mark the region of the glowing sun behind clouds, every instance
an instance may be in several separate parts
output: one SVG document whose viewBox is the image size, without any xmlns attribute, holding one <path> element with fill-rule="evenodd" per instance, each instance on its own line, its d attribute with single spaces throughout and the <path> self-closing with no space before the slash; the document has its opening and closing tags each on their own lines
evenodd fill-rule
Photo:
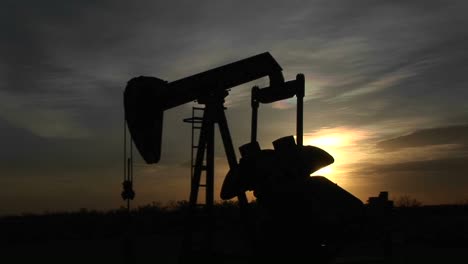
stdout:
<svg viewBox="0 0 468 264">
<path fill-rule="evenodd" d="M 343 168 L 350 163 L 354 163 L 365 158 L 368 154 L 368 148 L 363 142 L 370 137 L 367 131 L 354 129 L 345 127 L 337 127 L 335 128 L 322 128 L 315 132 L 304 134 L 304 145 L 309 145 L 318 147 L 326 151 L 335 158 L 335 162 L 334 163 L 315 172 L 311 175 L 321 175 L 326 177 L 335 182 L 343 183 L 346 182 L 346 170 Z"/>
</svg>

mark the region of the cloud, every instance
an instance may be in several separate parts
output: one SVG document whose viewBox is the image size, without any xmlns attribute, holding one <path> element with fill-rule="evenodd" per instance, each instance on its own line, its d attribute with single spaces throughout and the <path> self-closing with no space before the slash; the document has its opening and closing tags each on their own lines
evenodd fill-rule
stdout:
<svg viewBox="0 0 468 264">
<path fill-rule="evenodd" d="M 71 171 L 87 171 L 102 168 L 111 168 L 120 165 L 120 158 L 122 151 L 120 151 L 120 140 L 113 136 L 105 138 L 51 138 L 38 136 L 27 129 L 15 126 L 8 122 L 0 119 L 0 127 L 2 131 L 2 135 L 9 140 L 3 140 L 0 152 L 1 161 L 0 162 L 2 171 L 7 175 L 14 171 L 18 172 L 20 171 L 25 172 L 21 177 L 42 177 L 45 172 L 58 171 L 62 171 L 64 174 Z"/>
<path fill-rule="evenodd" d="M 353 178 L 356 182 L 365 183 L 381 190 L 388 190 L 392 195 L 397 196 L 403 194 L 410 194 L 422 200 L 426 203 L 452 203 L 462 199 L 466 199 L 466 187 L 468 183 L 468 179 L 466 176 L 468 172 L 467 162 L 468 158 L 464 157 L 444 158 L 440 159 L 399 162 L 384 164 L 366 164 L 359 167 L 353 175 L 358 176 L 362 176 L 362 178 Z M 356 168 L 360 165 L 356 164 Z"/>
<path fill-rule="evenodd" d="M 457 125 L 436 127 L 427 129 L 420 129 L 405 135 L 384 140 L 380 140 L 376 142 L 374 151 L 366 159 L 359 163 L 348 163 L 343 166 L 347 179 L 346 183 L 357 188 L 362 195 L 370 196 L 369 189 L 364 189 L 360 186 L 367 186 L 375 189 L 388 190 L 395 195 L 410 194 L 428 203 L 449 203 L 466 198 L 465 186 L 468 182 L 466 176 L 468 172 L 468 140 L 467 135 L 468 125 Z"/>
<path fill-rule="evenodd" d="M 364 171 L 376 174 L 380 174 L 391 175 L 393 173 L 410 173 L 422 175 L 435 173 L 445 175 L 438 180 L 443 181 L 449 174 L 451 178 L 465 178 L 466 173 L 468 173 L 468 165 L 467 167 L 468 157 L 454 157 L 452 158 L 431 159 L 425 160 L 414 160 L 398 162 L 391 162 L 384 164 L 366 164 L 366 168 Z M 412 181 L 409 177 L 407 181 Z"/>
<path fill-rule="evenodd" d="M 417 147 L 421 147 L 435 145 L 455 144 L 466 149 L 468 146 L 468 125 L 455 125 L 457 126 L 438 127 L 434 128 L 417 130 L 407 135 L 381 141 L 377 143 L 376 147 L 381 150 L 386 151 L 394 151 L 406 148 Z"/>
<path fill-rule="evenodd" d="M 348 92 L 346 92 L 338 96 L 338 100 L 343 99 L 348 99 L 355 96 L 361 96 L 369 93 L 378 92 L 385 89 L 391 88 L 398 85 L 402 82 L 407 78 L 411 77 L 417 74 L 417 72 L 407 70 L 403 69 L 398 69 L 395 73 L 386 74 L 379 78 L 375 80 L 369 81 L 368 83 L 364 84 L 362 88 L 358 88 Z"/>
<path fill-rule="evenodd" d="M 90 132 L 76 119 L 76 113 L 70 112 L 60 107 L 48 106 L 43 107 L 39 106 L 32 106 L 30 100 L 17 96 L 13 96 L 0 92 L 1 97 L 0 102 L 0 118 L 7 120 L 10 124 L 24 128 L 39 136 L 47 138 L 79 138 L 89 136 Z M 41 99 L 38 97 L 36 103 Z M 64 106 L 67 108 L 70 106 Z"/>
</svg>

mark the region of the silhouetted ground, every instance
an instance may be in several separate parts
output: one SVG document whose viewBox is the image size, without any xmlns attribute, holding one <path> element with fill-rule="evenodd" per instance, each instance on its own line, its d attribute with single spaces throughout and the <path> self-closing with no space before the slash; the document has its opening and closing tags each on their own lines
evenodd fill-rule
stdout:
<svg viewBox="0 0 468 264">
<path fill-rule="evenodd" d="M 182 202 L 175 207 L 166 208 L 154 205 L 139 208 L 132 213 L 130 234 L 132 234 L 131 244 L 124 243 L 128 228 L 128 217 L 124 209 L 107 212 L 83 211 L 68 213 L 53 213 L 38 215 L 27 215 L 3 217 L 0 221 L 0 229 L 1 263 L 125 263 L 125 254 L 134 251 L 134 263 L 177 263 L 180 250 L 186 210 Z M 342 248 L 331 263 L 468 263 L 468 206 L 445 205 L 441 206 L 425 206 L 413 208 L 394 208 L 386 219 L 369 213 L 362 223 L 361 228 L 354 238 L 344 243 Z M 237 205 L 233 203 L 222 203 L 215 207 L 215 223 L 214 248 L 217 253 L 216 263 L 247 263 L 245 256 L 250 241 L 242 228 Z M 271 254 L 253 262 L 258 263 L 275 262 Z M 387 226 L 382 224 L 387 218 Z M 252 219 L 253 226 L 256 221 Z"/>
</svg>

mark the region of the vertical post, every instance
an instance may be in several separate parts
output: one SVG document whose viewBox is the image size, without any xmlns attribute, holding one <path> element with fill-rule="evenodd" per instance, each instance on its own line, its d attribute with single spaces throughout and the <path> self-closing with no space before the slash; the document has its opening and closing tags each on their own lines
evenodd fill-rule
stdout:
<svg viewBox="0 0 468 264">
<path fill-rule="evenodd" d="M 127 181 L 131 181 L 131 158 L 128 158 L 127 161 Z M 130 200 L 128 197 L 127 202 L 127 209 L 129 213 L 130 211 Z M 130 143 L 131 145 L 131 142 Z"/>
<path fill-rule="evenodd" d="M 217 111 L 218 119 L 218 123 L 225 151 L 230 169 L 234 169 L 238 166 L 235 152 L 227 123 L 227 120 L 224 112 L 224 108 L 221 103 L 218 108 L 218 113 Z M 241 207 L 242 207 L 248 204 L 247 198 L 244 192 L 238 193 L 238 199 Z"/>
<path fill-rule="evenodd" d="M 298 147 L 303 145 L 303 99 L 305 95 L 305 79 L 303 74 L 298 74 L 296 77 L 296 81 L 297 85 L 296 86 L 297 108 L 297 121 L 296 126 L 297 124 L 296 131 L 297 143 Z"/>
<path fill-rule="evenodd" d="M 193 162 L 194 150 L 193 151 L 194 144 L 194 138 L 195 134 L 194 130 L 195 124 L 195 120 L 192 120 L 191 127 L 192 125 L 191 134 L 191 179 L 191 186 L 192 184 L 194 173 Z M 194 118 L 195 114 L 195 110 L 192 106 L 192 118 Z"/>
<path fill-rule="evenodd" d="M 212 210 L 214 202 L 214 161 L 215 157 L 214 152 L 214 127 L 215 127 L 213 118 L 215 109 L 210 109 L 213 108 L 209 105 L 207 105 L 207 110 L 209 117 L 212 122 L 208 122 L 207 126 L 206 135 L 206 145 L 207 149 L 206 165 L 206 202 L 207 210 Z"/>
<path fill-rule="evenodd" d="M 237 160 L 232 141 L 225 114 L 223 105 L 220 103 L 220 108 L 217 113 L 218 117 L 218 123 L 225 151 L 230 169 L 233 170 L 238 166 Z M 248 200 L 244 191 L 242 191 L 237 194 L 240 210 L 240 215 L 246 235 L 252 243 L 254 243 L 254 232 L 250 221 L 249 214 Z M 253 248 L 253 244 L 250 245 L 250 247 Z"/>
<path fill-rule="evenodd" d="M 127 179 L 127 148 L 126 150 L 127 141 L 126 137 L 127 125 L 126 119 L 124 117 L 124 149 L 123 153 L 124 165 L 123 171 L 124 169 L 124 177 L 123 181 L 124 183 Z"/>
<path fill-rule="evenodd" d="M 130 158 L 129 167 L 130 167 L 129 171 L 130 171 L 129 179 L 133 184 L 133 140 L 130 136 L 130 143 L 129 141 L 130 147 Z"/>
<path fill-rule="evenodd" d="M 251 123 L 251 142 L 255 142 L 257 138 L 257 129 L 258 117 L 258 113 L 259 103 L 257 98 L 257 94 L 259 90 L 259 86 L 255 86 L 252 88 L 251 97 L 252 116 Z"/>
<path fill-rule="evenodd" d="M 215 133 L 214 135 L 216 109 L 210 104 L 206 104 L 206 113 L 209 121 L 206 125 L 206 174 L 205 205 L 205 209 L 207 214 L 207 218 L 205 221 L 205 241 L 203 247 L 205 247 L 207 254 L 211 254 L 213 238 L 214 222 L 213 208 L 214 204 L 214 176 L 215 148 L 214 144 L 215 140 Z"/>
</svg>

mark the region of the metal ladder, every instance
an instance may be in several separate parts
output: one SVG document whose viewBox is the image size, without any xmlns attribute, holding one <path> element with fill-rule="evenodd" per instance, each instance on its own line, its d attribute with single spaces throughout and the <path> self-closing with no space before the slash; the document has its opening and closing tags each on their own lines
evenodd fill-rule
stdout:
<svg viewBox="0 0 468 264">
<path fill-rule="evenodd" d="M 200 147 L 196 141 L 196 138 L 199 138 L 202 127 L 203 119 L 203 115 L 205 108 L 199 107 L 192 107 L 192 118 L 185 118 L 183 121 L 187 123 L 191 123 L 191 192 L 195 191 L 194 188 L 197 188 L 197 194 L 200 187 L 205 189 L 206 193 L 207 183 L 205 177 L 205 183 L 200 183 L 201 178 L 197 180 L 194 176 L 195 174 L 195 169 L 197 165 L 196 162 L 196 157 L 199 146 Z M 202 172 L 206 171 L 206 164 L 204 161 L 201 167 Z M 200 207 L 205 204 L 196 204 L 198 203 L 192 205 Z M 204 160 L 206 160 L 206 150 L 204 156 Z M 202 115 L 199 114 L 202 113 Z M 205 202 L 206 205 L 206 199 Z"/>
<path fill-rule="evenodd" d="M 186 224 L 182 242 L 182 251 L 180 263 L 187 263 L 191 262 L 198 257 L 203 258 L 210 254 L 210 250 L 212 241 L 212 235 L 213 215 L 212 211 L 213 201 L 213 180 L 208 178 L 206 162 L 207 158 L 206 143 L 201 147 L 197 141 L 201 136 L 203 123 L 205 112 L 205 108 L 199 107 L 192 107 L 192 117 L 183 119 L 183 122 L 191 124 L 191 191 L 188 210 L 186 218 Z M 198 202 L 199 198 L 199 192 L 200 188 L 204 188 L 205 197 L 203 202 Z M 202 148 L 203 157 L 199 157 L 200 153 L 198 149 Z M 200 172 L 196 175 L 197 166 L 200 166 Z M 204 183 L 201 179 L 204 173 Z"/>
</svg>

